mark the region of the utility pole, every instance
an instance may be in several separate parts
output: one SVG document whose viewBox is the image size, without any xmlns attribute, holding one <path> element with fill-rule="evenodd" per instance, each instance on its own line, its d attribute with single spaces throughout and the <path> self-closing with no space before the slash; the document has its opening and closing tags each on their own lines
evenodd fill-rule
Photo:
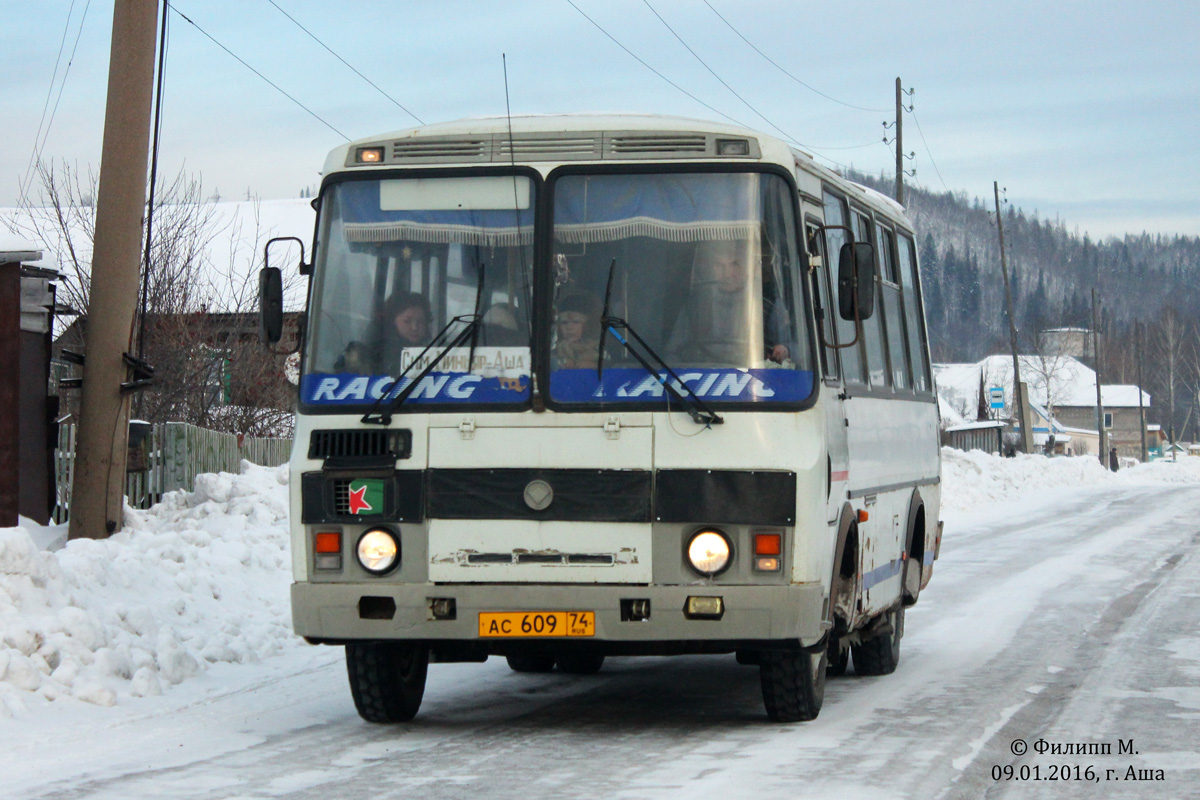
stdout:
<svg viewBox="0 0 1200 800">
<path fill-rule="evenodd" d="M 897 77 L 895 83 L 895 89 L 896 121 L 895 125 L 896 191 L 896 200 L 899 204 L 904 205 L 904 186 L 903 181 L 904 175 L 902 130 L 903 94 L 901 78 Z"/>
<path fill-rule="evenodd" d="M 1148 453 L 1146 437 L 1146 429 L 1145 412 L 1142 391 L 1143 380 L 1142 373 L 1142 325 L 1139 319 L 1135 324 L 1135 355 L 1137 362 L 1137 372 L 1141 444 L 1141 459 L 1144 464 L 1148 459 Z"/>
<path fill-rule="evenodd" d="M 999 197 L 998 182 L 994 182 L 995 202 L 1002 270 L 1010 337 L 1010 345 L 1013 363 L 1013 401 L 1017 419 L 1021 425 L 1021 451 L 1027 453 L 1032 452 L 1032 433 L 1026 417 L 1021 386 L 1017 334 L 1013 309 L 1013 300 L 1008 275 L 1007 262 Z"/>
<path fill-rule="evenodd" d="M 141 224 L 145 204 L 158 0 L 115 0 L 100 177 L 98 191 L 79 433 L 76 450 L 69 532 L 69 538 L 105 538 L 121 528 L 128 436 L 129 397 L 121 388 L 129 372 L 124 357 L 131 345 L 140 278 Z"/>
<path fill-rule="evenodd" d="M 1109 468 L 1107 437 L 1104 425 L 1104 410 L 1102 402 L 1100 362 L 1100 353 L 1098 343 L 1098 304 L 1096 288 L 1092 287 L 1092 325 L 1093 355 L 1096 380 L 1096 402 L 1100 453 L 1099 457 L 1102 464 Z"/>
</svg>

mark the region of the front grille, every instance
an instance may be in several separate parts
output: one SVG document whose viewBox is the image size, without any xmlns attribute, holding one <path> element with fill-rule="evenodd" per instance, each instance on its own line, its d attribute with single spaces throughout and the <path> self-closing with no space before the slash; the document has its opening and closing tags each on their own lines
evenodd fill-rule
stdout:
<svg viewBox="0 0 1200 800">
<path fill-rule="evenodd" d="M 349 430 L 318 430 L 312 432 L 308 455 L 310 459 L 330 458 L 377 457 L 408 458 L 411 453 L 411 431 L 407 429 L 365 430 L 347 429 Z"/>
<path fill-rule="evenodd" d="M 513 553 L 476 553 L 468 555 L 467 560 L 469 564 L 511 564 L 513 560 Z"/>
<path fill-rule="evenodd" d="M 472 553 L 467 555 L 467 563 L 472 565 L 493 564 L 566 564 L 613 565 L 615 561 L 614 555 L 608 554 L 577 553 L 573 554 L 513 553 Z"/>
<path fill-rule="evenodd" d="M 558 564 L 562 564 L 565 557 L 561 554 L 518 554 L 516 558 L 518 564 L 545 564 L 549 563 Z"/>
</svg>

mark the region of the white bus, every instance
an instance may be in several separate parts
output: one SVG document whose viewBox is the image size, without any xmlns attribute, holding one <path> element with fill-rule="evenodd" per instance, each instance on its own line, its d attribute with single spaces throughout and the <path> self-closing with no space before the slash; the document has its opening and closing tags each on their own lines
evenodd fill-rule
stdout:
<svg viewBox="0 0 1200 800">
<path fill-rule="evenodd" d="M 743 128 L 657 115 L 486 118 L 409 129 L 340 146 L 326 160 L 311 264 L 300 264 L 309 281 L 291 488 L 294 628 L 308 642 L 344 646 L 351 689 L 359 714 L 373 722 L 409 721 L 419 710 L 429 663 L 505 658 L 515 672 L 593 673 L 608 656 L 728 653 L 759 669 L 766 713 L 776 721 L 809 720 L 819 714 L 827 672 L 878 675 L 896 669 L 905 611 L 929 580 L 940 543 L 938 433 L 913 229 L 897 203 L 839 176 L 781 141 Z M 263 339 L 279 339 L 280 270 L 267 265 L 262 274 Z"/>
</svg>

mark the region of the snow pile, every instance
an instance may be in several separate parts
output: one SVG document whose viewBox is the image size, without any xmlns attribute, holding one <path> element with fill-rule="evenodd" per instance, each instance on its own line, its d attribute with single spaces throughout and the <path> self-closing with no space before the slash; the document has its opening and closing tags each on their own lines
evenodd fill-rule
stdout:
<svg viewBox="0 0 1200 800">
<path fill-rule="evenodd" d="M 210 662 L 251 662 L 279 652 L 295 640 L 290 626 L 287 467 L 263 468 L 243 462 L 241 476 L 224 473 L 198 476 L 195 493 L 173 492 L 150 511 L 125 510 L 125 530 L 105 541 L 75 540 L 56 552 L 43 552 L 34 537 L 46 541 L 48 529 L 0 528 L 0 718 L 22 711 L 31 694 L 49 701 L 68 696 L 99 705 L 113 705 L 122 696 L 152 696 L 203 671 Z"/>
<path fill-rule="evenodd" d="M 942 450 L 942 508 L 953 511 L 968 511 L 983 504 L 1010 501 L 1030 492 L 1060 488 L 1105 485 L 1161 483 L 1200 483 L 1200 458 L 1184 458 L 1175 463 L 1165 460 L 1142 464 L 1113 473 L 1106 470 L 1095 456 L 1061 457 L 1049 458 L 1045 456 L 1017 454 L 1014 458 L 1004 458 L 977 450 L 966 452 L 944 446 Z"/>
</svg>

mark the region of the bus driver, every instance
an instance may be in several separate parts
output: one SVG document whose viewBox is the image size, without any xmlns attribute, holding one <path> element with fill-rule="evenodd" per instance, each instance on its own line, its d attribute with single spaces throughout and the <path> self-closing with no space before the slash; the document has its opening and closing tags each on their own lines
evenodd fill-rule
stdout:
<svg viewBox="0 0 1200 800">
<path fill-rule="evenodd" d="M 709 241 L 700 243 L 695 252 L 692 274 L 692 290 L 687 312 L 690 319 L 691 339 L 702 354 L 738 365 L 746 365 L 753 321 L 761 316 L 764 348 L 761 352 L 752 355 L 751 362 L 765 357 L 778 365 L 789 358 L 796 345 L 791 343 L 789 315 L 775 289 L 775 283 L 762 274 L 762 261 L 753 242 L 744 241 Z M 758 299 L 761 279 L 761 304 Z M 750 264 L 757 266 L 752 272 Z"/>
</svg>

